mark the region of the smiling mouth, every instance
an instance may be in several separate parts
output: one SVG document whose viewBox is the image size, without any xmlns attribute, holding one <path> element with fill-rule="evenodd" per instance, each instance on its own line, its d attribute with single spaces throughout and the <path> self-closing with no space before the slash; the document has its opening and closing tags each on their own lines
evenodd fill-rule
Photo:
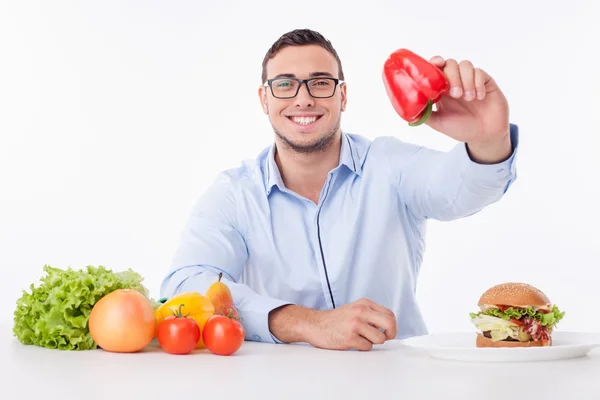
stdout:
<svg viewBox="0 0 600 400">
<path fill-rule="evenodd" d="M 299 116 L 301 117 L 296 116 L 292 116 L 287 118 L 291 120 L 291 121 L 299 125 L 306 126 L 310 125 L 314 123 L 323 116 Z"/>
</svg>

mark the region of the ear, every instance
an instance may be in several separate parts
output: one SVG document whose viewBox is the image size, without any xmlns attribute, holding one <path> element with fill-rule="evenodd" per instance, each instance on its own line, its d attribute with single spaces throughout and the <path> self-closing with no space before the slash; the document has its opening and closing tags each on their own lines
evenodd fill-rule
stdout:
<svg viewBox="0 0 600 400">
<path fill-rule="evenodd" d="M 262 109 L 265 114 L 268 114 L 268 110 L 267 93 L 267 87 L 263 85 L 261 85 L 258 90 L 259 100 L 260 100 Z"/>
<path fill-rule="evenodd" d="M 346 110 L 347 98 L 347 87 L 346 83 L 342 83 L 344 84 L 341 84 L 339 89 L 341 94 L 341 110 L 342 112 Z"/>
</svg>

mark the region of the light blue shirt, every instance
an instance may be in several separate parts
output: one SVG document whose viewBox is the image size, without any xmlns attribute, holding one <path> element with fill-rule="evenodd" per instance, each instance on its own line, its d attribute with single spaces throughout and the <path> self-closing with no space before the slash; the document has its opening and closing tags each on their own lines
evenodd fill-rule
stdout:
<svg viewBox="0 0 600 400">
<path fill-rule="evenodd" d="M 416 299 L 416 287 L 425 247 L 425 231 L 428 218 L 446 221 L 468 216 L 499 200 L 516 178 L 515 159 L 518 145 L 518 127 L 511 124 L 512 155 L 505 161 L 495 164 L 479 164 L 470 160 L 465 143 L 459 143 L 447 153 L 404 142 L 394 137 L 379 137 L 373 140 L 343 132 L 339 165 L 329 173 L 317 204 L 292 192 L 285 187 L 274 159 L 275 145 L 265 148 L 256 159 L 242 163 L 239 167 L 222 172 L 195 205 L 184 229 L 170 271 L 161 284 L 161 296 L 170 297 L 177 293 L 189 291 L 204 293 L 221 272 L 231 291 L 245 330 L 247 340 L 280 343 L 269 331 L 268 313 L 283 304 L 295 304 L 319 310 L 331 309 L 362 298 L 368 298 L 394 312 L 397 318 L 398 339 L 428 333 Z"/>
</svg>

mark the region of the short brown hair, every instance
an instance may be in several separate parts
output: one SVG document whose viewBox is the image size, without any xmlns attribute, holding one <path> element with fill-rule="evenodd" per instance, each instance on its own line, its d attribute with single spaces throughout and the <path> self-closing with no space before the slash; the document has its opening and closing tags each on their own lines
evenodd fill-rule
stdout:
<svg viewBox="0 0 600 400">
<path fill-rule="evenodd" d="M 262 64 L 262 83 L 265 83 L 267 79 L 266 68 L 268 61 L 274 57 L 281 49 L 291 46 L 318 45 L 330 52 L 335 58 L 338 64 L 338 71 L 339 79 L 344 80 L 344 76 L 341 61 L 331 42 L 318 32 L 308 29 L 296 29 L 284 34 L 273 44 L 264 57 Z"/>
</svg>

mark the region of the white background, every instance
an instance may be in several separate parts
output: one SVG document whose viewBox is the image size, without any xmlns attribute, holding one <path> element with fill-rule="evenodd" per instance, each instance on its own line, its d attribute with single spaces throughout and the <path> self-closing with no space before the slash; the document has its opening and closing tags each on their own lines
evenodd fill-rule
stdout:
<svg viewBox="0 0 600 400">
<path fill-rule="evenodd" d="M 404 46 L 428 58 L 436 54 L 471 61 L 495 77 L 511 104 L 511 121 L 521 126 L 517 182 L 502 201 L 465 220 L 430 224 L 427 251 L 417 294 L 431 332 L 472 330 L 467 313 L 474 311 L 480 294 L 491 285 L 508 280 L 525 281 L 541 288 L 567 313 L 559 330 L 600 331 L 597 307 L 600 296 L 600 225 L 599 88 L 598 46 L 600 6 L 598 1 L 427 1 L 312 2 L 180 1 L 60 2 L 3 0 L 0 4 L 0 273 L 0 323 L 11 323 L 16 298 L 33 282 L 38 282 L 45 264 L 61 268 L 103 265 L 116 270 L 131 268 L 142 274 L 153 296 L 159 296 L 159 284 L 169 265 L 189 209 L 218 172 L 255 156 L 272 141 L 273 133 L 257 99 L 262 59 L 269 46 L 285 31 L 305 27 L 318 30 L 331 40 L 341 56 L 348 84 L 349 103 L 341 124 L 346 131 L 372 137 L 392 134 L 404 140 L 446 150 L 456 143 L 427 127 L 409 128 L 393 111 L 382 86 L 381 67 L 389 52 Z"/>
</svg>

